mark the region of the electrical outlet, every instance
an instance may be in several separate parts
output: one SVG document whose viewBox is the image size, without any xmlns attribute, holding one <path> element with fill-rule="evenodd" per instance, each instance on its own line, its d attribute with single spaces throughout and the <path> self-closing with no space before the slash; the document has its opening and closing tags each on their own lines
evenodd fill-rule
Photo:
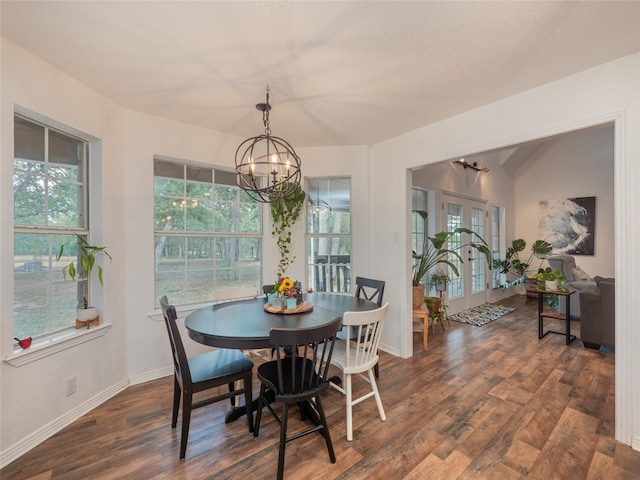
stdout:
<svg viewBox="0 0 640 480">
<path fill-rule="evenodd" d="M 66 380 L 65 385 L 65 392 L 66 396 L 70 396 L 75 393 L 76 393 L 77 389 L 77 380 L 76 376 L 74 376 Z"/>
</svg>

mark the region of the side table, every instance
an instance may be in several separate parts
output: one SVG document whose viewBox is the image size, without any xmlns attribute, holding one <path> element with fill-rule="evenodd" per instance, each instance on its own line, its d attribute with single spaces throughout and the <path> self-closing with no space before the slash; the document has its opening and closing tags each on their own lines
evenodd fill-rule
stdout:
<svg viewBox="0 0 640 480">
<path fill-rule="evenodd" d="M 575 335 L 571 335 L 570 328 L 570 296 L 575 293 L 575 290 L 569 290 L 565 291 L 559 290 L 545 290 L 537 289 L 536 292 L 538 296 L 538 338 L 541 339 L 549 333 L 564 335 L 566 340 L 566 345 L 569 345 L 576 337 Z M 544 311 L 544 300 L 543 298 L 545 294 L 552 294 L 566 297 L 566 311 L 565 315 L 558 314 Z M 550 318 L 565 321 L 565 332 L 549 330 L 544 331 L 544 318 Z"/>
<path fill-rule="evenodd" d="M 421 318 L 423 323 L 423 328 L 422 332 L 423 336 L 423 350 L 426 351 L 428 347 L 428 332 L 429 316 L 429 312 L 426 305 L 422 305 L 422 306 L 416 309 L 414 307 L 412 314 L 412 318 Z"/>
</svg>

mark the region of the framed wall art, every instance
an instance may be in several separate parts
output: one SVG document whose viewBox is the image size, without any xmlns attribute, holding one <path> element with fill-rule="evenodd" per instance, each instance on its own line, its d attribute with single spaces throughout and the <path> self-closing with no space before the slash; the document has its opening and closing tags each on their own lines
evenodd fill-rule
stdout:
<svg viewBox="0 0 640 480">
<path fill-rule="evenodd" d="M 596 196 L 539 201 L 539 233 L 541 238 L 547 241 L 552 245 L 554 254 L 586 255 L 594 255 L 595 221 Z"/>
</svg>

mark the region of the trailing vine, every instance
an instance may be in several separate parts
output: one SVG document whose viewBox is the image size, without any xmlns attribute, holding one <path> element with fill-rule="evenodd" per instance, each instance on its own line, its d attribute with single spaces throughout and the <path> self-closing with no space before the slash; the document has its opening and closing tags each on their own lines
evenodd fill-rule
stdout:
<svg viewBox="0 0 640 480">
<path fill-rule="evenodd" d="M 285 274 L 286 269 L 295 258 L 295 256 L 291 256 L 291 229 L 299 217 L 303 207 L 306 196 L 300 185 L 296 185 L 294 191 L 289 195 L 283 198 L 277 199 L 270 202 L 270 207 L 272 218 L 272 235 L 276 238 L 276 242 L 280 251 L 280 259 L 278 266 L 277 277 L 282 278 Z"/>
</svg>

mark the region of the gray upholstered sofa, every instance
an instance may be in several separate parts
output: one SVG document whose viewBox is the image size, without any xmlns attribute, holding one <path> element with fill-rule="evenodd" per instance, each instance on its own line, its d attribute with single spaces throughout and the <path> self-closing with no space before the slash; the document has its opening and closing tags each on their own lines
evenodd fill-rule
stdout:
<svg viewBox="0 0 640 480">
<path fill-rule="evenodd" d="M 585 347 L 589 348 L 598 349 L 602 346 L 615 347 L 615 279 L 595 276 L 595 286 L 586 287 L 581 290 L 580 295 L 581 310 L 582 314 L 580 320 L 580 337 Z"/>
<path fill-rule="evenodd" d="M 564 277 L 566 287 L 576 290 L 576 293 L 570 296 L 570 312 L 572 318 L 581 318 L 580 296 L 584 288 L 589 287 L 596 287 L 595 282 L 586 275 L 576 264 L 574 257 L 569 255 L 556 255 L 547 257 L 548 264 L 552 270 L 560 270 Z M 565 314 L 566 310 L 566 296 L 559 296 L 559 305 L 558 309 L 561 314 Z"/>
</svg>

